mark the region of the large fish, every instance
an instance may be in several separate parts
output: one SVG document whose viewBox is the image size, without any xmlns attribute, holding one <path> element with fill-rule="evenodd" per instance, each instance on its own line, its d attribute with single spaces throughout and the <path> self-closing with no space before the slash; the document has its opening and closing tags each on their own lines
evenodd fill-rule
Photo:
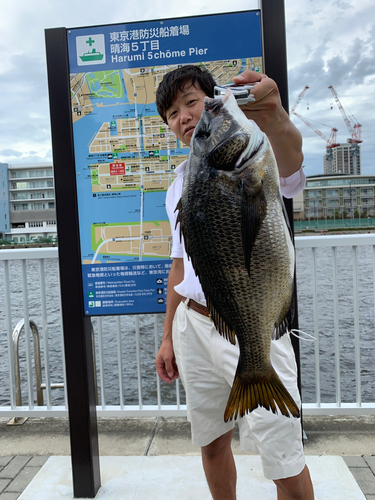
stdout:
<svg viewBox="0 0 375 500">
<path fill-rule="evenodd" d="M 238 106 L 229 89 L 223 99 L 205 98 L 205 108 L 195 129 L 185 174 L 182 196 L 176 208 L 185 247 L 202 287 L 211 317 L 218 331 L 234 344 L 238 338 L 240 353 L 238 366 L 224 416 L 225 421 L 242 416 L 260 406 L 286 416 L 299 417 L 299 409 L 272 366 L 270 360 L 271 339 L 280 337 L 287 329 L 292 319 L 292 302 L 295 258 L 293 245 L 280 192 L 278 171 L 274 154 L 266 136 L 253 121 L 247 119 Z"/>
</svg>

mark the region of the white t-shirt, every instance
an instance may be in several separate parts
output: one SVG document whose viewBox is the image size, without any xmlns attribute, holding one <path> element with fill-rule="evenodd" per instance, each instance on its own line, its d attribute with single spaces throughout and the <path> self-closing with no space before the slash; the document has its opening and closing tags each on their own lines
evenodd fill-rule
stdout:
<svg viewBox="0 0 375 500">
<path fill-rule="evenodd" d="M 184 248 L 183 239 L 180 241 L 179 223 L 175 229 L 177 215 L 176 206 L 181 197 L 184 176 L 187 160 L 186 160 L 178 166 L 175 171 L 177 177 L 167 191 L 166 202 L 166 209 L 170 221 L 173 241 L 171 254 L 171 258 L 184 258 L 184 279 L 179 285 L 175 286 L 175 290 L 183 297 L 190 298 L 202 304 L 206 304 L 205 298 L 200 284 L 190 261 L 187 256 Z M 280 190 L 282 195 L 287 198 L 292 198 L 298 194 L 304 188 L 306 179 L 302 167 L 297 172 L 286 178 L 280 177 Z"/>
</svg>

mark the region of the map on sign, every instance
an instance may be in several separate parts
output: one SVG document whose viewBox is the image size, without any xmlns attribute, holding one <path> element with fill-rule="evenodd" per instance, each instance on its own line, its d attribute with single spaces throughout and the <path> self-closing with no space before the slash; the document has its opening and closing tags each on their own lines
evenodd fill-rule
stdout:
<svg viewBox="0 0 375 500">
<path fill-rule="evenodd" d="M 168 276 L 172 263 L 171 259 L 172 235 L 165 206 L 166 192 L 176 177 L 176 168 L 188 157 L 189 149 L 171 131 L 158 115 L 155 101 L 157 88 L 167 73 L 188 64 L 198 65 L 209 70 L 219 85 L 231 83 L 234 77 L 246 70 L 263 72 L 262 57 L 261 15 L 259 10 L 220 14 L 67 29 L 70 82 L 70 94 L 79 226 L 85 315 L 154 313 L 165 312 L 166 305 Z M 233 33 L 243 33 L 247 35 L 233 37 Z"/>
<path fill-rule="evenodd" d="M 71 74 L 71 100 L 74 140 L 80 147 L 75 150 L 80 209 L 81 253 L 83 264 L 115 263 L 155 259 L 168 259 L 171 248 L 171 231 L 165 209 L 166 191 L 175 178 L 174 169 L 188 157 L 188 147 L 180 142 L 158 115 L 155 103 L 155 92 L 165 73 L 175 69 L 177 65 L 104 70 Z M 220 85 L 231 82 L 233 77 L 248 69 L 262 72 L 262 57 L 199 63 L 209 70 Z"/>
</svg>

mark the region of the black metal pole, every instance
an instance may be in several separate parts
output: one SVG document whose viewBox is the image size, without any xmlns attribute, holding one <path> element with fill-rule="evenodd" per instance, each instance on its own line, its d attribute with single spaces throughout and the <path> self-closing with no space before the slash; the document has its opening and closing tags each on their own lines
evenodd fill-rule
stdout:
<svg viewBox="0 0 375 500">
<path fill-rule="evenodd" d="M 264 63 L 266 75 L 277 82 L 283 106 L 286 111 L 289 112 L 288 83 L 287 66 L 286 34 L 285 23 L 285 9 L 284 0 L 261 0 L 261 4 L 263 35 Z M 295 352 L 298 374 L 298 387 L 301 394 L 301 381 L 300 350 L 299 339 L 291 335 L 292 344 Z M 294 235 L 293 200 L 284 198 L 284 202 L 286 207 L 291 227 Z M 298 310 L 296 277 L 295 280 L 295 314 L 292 329 L 298 329 Z"/>
<path fill-rule="evenodd" d="M 51 124 L 56 201 L 57 224 L 58 230 L 60 279 L 65 351 L 71 451 L 74 498 L 94 498 L 100 486 L 99 452 L 94 382 L 93 357 L 90 319 L 84 316 L 83 294 L 78 219 L 77 195 L 71 111 L 67 38 L 65 27 L 45 31 Z"/>
</svg>

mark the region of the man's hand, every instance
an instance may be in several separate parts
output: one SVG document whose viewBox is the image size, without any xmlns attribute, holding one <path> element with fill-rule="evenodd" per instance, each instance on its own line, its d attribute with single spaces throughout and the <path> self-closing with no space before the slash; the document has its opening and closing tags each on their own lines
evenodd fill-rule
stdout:
<svg viewBox="0 0 375 500">
<path fill-rule="evenodd" d="M 302 148 L 302 138 L 300 133 L 289 118 L 288 114 L 282 106 L 279 91 L 276 82 L 262 73 L 247 70 L 232 79 L 235 84 L 257 83 L 251 91 L 256 101 L 244 105 L 240 107 L 248 119 L 252 119 L 267 136 L 271 144 L 276 157 L 279 171 L 282 177 L 287 177 L 291 175 L 301 167 L 303 159 Z"/>
<path fill-rule="evenodd" d="M 241 106 L 239 106 L 248 118 L 254 120 L 262 131 L 270 138 L 276 134 L 283 133 L 285 125 L 289 120 L 288 115 L 282 106 L 279 91 L 276 82 L 262 73 L 247 70 L 232 79 L 235 84 L 242 84 L 259 82 L 255 86 L 250 93 L 254 95 L 255 101 Z"/>
<path fill-rule="evenodd" d="M 168 383 L 172 383 L 172 381 L 178 378 L 179 374 L 175 359 L 172 340 L 168 339 L 163 339 L 162 343 L 158 352 L 155 362 L 156 369 L 159 376 L 162 380 Z"/>
</svg>

